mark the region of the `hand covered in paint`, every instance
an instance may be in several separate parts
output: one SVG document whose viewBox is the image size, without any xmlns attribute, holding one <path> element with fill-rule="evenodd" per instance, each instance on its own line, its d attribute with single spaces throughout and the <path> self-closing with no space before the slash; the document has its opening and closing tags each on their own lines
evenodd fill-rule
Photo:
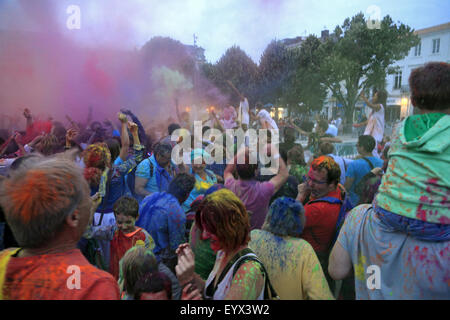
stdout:
<svg viewBox="0 0 450 320">
<path fill-rule="evenodd" d="M 128 119 L 126 115 L 123 113 L 119 112 L 118 115 L 118 119 L 123 123 L 127 123 Z"/>
<path fill-rule="evenodd" d="M 195 287 L 192 283 L 188 283 L 184 288 L 182 292 L 181 299 L 182 300 L 203 300 L 202 297 L 202 296 L 198 288 Z"/>
<path fill-rule="evenodd" d="M 194 280 L 195 258 L 194 254 L 192 251 L 188 243 L 184 243 L 186 244 L 182 244 L 177 248 L 176 253 L 178 256 L 178 262 L 175 268 L 176 274 L 181 286 L 183 286 L 190 282 Z"/>
<path fill-rule="evenodd" d="M 128 127 L 130 131 L 132 134 L 133 135 L 139 134 L 138 133 L 138 127 L 136 123 L 129 121 L 128 122 Z"/>
</svg>

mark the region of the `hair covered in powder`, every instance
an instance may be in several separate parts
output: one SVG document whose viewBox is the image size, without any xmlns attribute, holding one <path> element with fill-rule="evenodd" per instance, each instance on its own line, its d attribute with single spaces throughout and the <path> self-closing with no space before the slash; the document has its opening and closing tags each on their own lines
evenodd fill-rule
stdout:
<svg viewBox="0 0 450 320">
<path fill-rule="evenodd" d="M 335 182 L 337 186 L 340 180 L 341 171 L 339 166 L 333 158 L 328 156 L 321 156 L 315 159 L 314 159 L 311 165 L 311 168 L 315 171 L 319 171 L 323 169 L 327 169 L 327 183 L 331 183 Z"/>
<path fill-rule="evenodd" d="M 205 229 L 217 236 L 224 251 L 231 251 L 242 245 L 246 245 L 249 241 L 250 225 L 249 215 L 240 199 L 231 191 L 227 189 L 221 189 L 207 196 L 200 205 L 196 213 L 195 222 L 201 231 Z"/>
<path fill-rule="evenodd" d="M 61 229 L 66 217 L 74 212 L 82 201 L 83 197 L 89 197 L 87 184 L 82 175 L 80 168 L 70 160 L 57 158 L 41 160 L 34 164 L 21 167 L 11 173 L 9 178 L 4 181 L 0 190 L 0 202 L 5 212 L 6 218 L 17 241 L 21 247 L 36 248 L 51 240 Z"/>
</svg>

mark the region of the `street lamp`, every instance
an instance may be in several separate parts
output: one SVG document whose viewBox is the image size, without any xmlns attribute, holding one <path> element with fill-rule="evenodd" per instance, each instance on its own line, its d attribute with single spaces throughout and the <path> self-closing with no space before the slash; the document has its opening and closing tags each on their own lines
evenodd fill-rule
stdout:
<svg viewBox="0 0 450 320">
<path fill-rule="evenodd" d="M 406 97 L 402 97 L 401 100 L 401 117 L 406 117 L 406 115 L 408 107 L 408 98 Z"/>
</svg>

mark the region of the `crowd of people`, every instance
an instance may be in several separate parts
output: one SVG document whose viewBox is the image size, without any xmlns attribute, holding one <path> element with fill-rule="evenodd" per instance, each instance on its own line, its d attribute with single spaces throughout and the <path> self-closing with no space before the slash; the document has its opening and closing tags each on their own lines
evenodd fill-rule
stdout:
<svg viewBox="0 0 450 320">
<path fill-rule="evenodd" d="M 166 122 L 167 133 L 156 135 L 153 129 L 145 128 L 133 111 L 122 109 L 115 120 L 99 122 L 90 116 L 85 123 L 77 123 L 67 116 L 68 126 L 52 119 L 36 120 L 29 109 L 25 109 L 26 129 L 21 132 L 1 132 L 0 219 L 0 293 L 0 299 L 200 300 L 407 299 L 449 299 L 450 259 L 450 176 L 446 173 L 450 160 L 450 64 L 430 63 L 413 71 L 410 77 L 411 100 L 417 111 L 400 123 L 390 138 L 383 137 L 386 92 L 378 89 L 371 100 L 360 94 L 371 111 L 366 123 L 354 125 L 366 127 L 356 144 L 359 156 L 352 160 L 336 155 L 334 143 L 343 141 L 337 135 L 342 119 L 331 122 L 317 117 L 315 127 L 305 128 L 291 120 L 277 123 L 264 108 L 250 108 L 247 98 L 229 83 L 240 101 L 239 108 L 225 107 L 219 115 L 212 109 L 208 120 L 202 120 L 202 137 L 191 136 L 194 120 L 189 112 L 176 109 L 178 120 L 170 119 Z M 207 133 L 214 128 L 226 136 L 229 129 L 254 129 L 283 130 L 281 143 L 273 133 L 262 139 L 263 149 L 278 164 L 266 174 L 261 173 L 268 167 L 259 159 L 253 161 L 251 147 L 246 139 L 232 139 L 231 156 L 226 151 L 220 161 L 209 150 L 228 149 Z M 173 160 L 174 148 L 187 140 L 192 147 L 178 164 Z M 297 141 L 297 132 L 309 138 L 306 147 Z M 305 151 L 312 155 L 305 160 Z"/>
</svg>

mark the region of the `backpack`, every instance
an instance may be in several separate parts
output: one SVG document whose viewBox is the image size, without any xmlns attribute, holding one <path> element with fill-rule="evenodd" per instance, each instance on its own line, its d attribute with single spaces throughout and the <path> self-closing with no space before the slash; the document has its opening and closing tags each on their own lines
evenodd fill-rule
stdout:
<svg viewBox="0 0 450 320">
<path fill-rule="evenodd" d="M 368 173 L 364 175 L 358 183 L 355 188 L 355 193 L 359 196 L 359 201 L 356 205 L 367 203 L 372 203 L 375 194 L 381 182 L 381 177 L 373 174 L 370 170 Z M 365 158 L 361 158 L 366 161 L 369 165 L 371 170 L 375 169 L 373 165 L 368 159 L 364 157 Z"/>
<path fill-rule="evenodd" d="M 339 204 L 341 205 L 338 217 L 335 228 L 335 233 L 332 240 L 330 248 L 332 248 L 334 245 L 336 241 L 342 226 L 349 211 L 350 212 L 354 207 L 354 206 L 351 201 L 349 196 L 346 194 L 343 200 L 333 197 L 324 197 L 308 202 L 308 204 L 310 204 L 318 202 L 326 202 L 332 204 Z"/>
<path fill-rule="evenodd" d="M 139 164 L 135 164 L 137 165 L 127 174 L 126 183 L 132 195 L 135 199 L 142 200 L 143 198 L 135 192 L 135 175 L 137 168 Z M 152 155 L 151 153 L 150 156 L 146 159 L 149 163 L 150 169 L 150 179 L 153 177 L 154 173 L 154 166 L 152 162 L 151 163 L 150 158 Z"/>
<path fill-rule="evenodd" d="M 126 178 L 126 184 L 131 193 L 132 196 L 136 199 L 141 199 L 142 197 L 135 192 L 135 175 L 138 165 L 138 163 L 134 168 L 127 173 Z M 150 161 L 150 179 L 153 175 L 153 165 Z"/>
</svg>

